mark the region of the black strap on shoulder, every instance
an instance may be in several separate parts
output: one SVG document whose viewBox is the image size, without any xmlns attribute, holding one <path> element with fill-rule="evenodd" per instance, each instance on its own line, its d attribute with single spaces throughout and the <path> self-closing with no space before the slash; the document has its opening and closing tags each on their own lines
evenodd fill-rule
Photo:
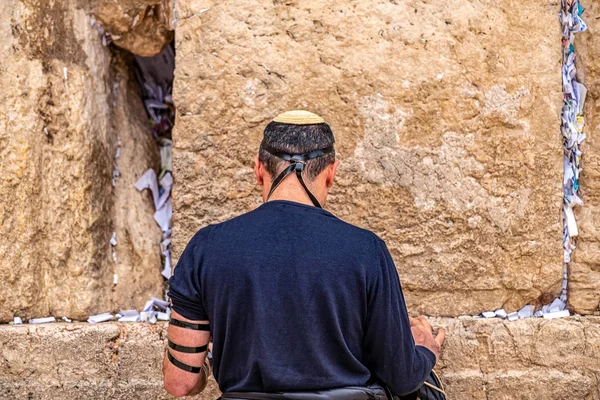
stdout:
<svg viewBox="0 0 600 400">
<path fill-rule="evenodd" d="M 192 373 L 198 373 L 200 372 L 202 367 L 197 367 L 188 365 L 177 359 L 171 354 L 169 350 L 167 350 L 167 356 L 170 362 L 175 366 L 185 371 Z"/>
<path fill-rule="evenodd" d="M 197 324 L 179 320 L 177 319 L 171 318 L 169 322 L 169 324 L 175 326 L 187 329 L 202 331 L 210 331 L 210 325 L 208 324 Z"/>
<path fill-rule="evenodd" d="M 272 155 L 287 161 L 291 164 L 275 178 L 272 184 L 270 191 L 267 197 L 267 201 L 282 181 L 291 173 L 295 171 L 298 179 L 315 207 L 322 208 L 320 203 L 308 188 L 303 179 L 302 174 L 303 173 L 306 161 L 319 157 L 332 152 L 334 149 L 333 145 L 326 147 L 326 148 L 314 150 L 304 154 L 291 154 L 280 151 L 272 147 L 265 143 L 262 143 L 260 147 Z"/>
<path fill-rule="evenodd" d="M 187 353 L 201 353 L 207 350 L 208 349 L 208 345 L 201 346 L 197 347 L 192 347 L 180 345 L 173 342 L 169 339 L 168 340 L 168 346 L 172 349 L 180 352 Z"/>
</svg>

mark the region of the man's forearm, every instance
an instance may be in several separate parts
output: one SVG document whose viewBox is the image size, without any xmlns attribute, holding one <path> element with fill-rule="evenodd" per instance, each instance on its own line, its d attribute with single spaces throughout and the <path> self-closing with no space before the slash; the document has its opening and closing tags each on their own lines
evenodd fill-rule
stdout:
<svg viewBox="0 0 600 400">
<path fill-rule="evenodd" d="M 208 377 L 211 375 L 210 364 L 207 356 L 204 362 L 200 374 L 201 378 L 188 394 L 189 395 L 194 395 L 198 394 L 203 391 L 206 387 L 208 383 Z"/>
<path fill-rule="evenodd" d="M 164 386 L 168 393 L 176 397 L 180 397 L 194 395 L 198 394 L 206 388 L 208 381 L 208 377 L 211 373 L 208 363 L 204 363 L 199 373 L 197 374 L 193 374 L 181 370 L 174 366 L 168 358 L 166 351 L 163 362 Z"/>
<path fill-rule="evenodd" d="M 204 374 L 203 376 L 196 386 L 192 388 L 192 389 L 187 395 L 192 396 L 190 395 L 195 395 L 200 393 L 206 388 L 208 381 L 207 377 Z"/>
<path fill-rule="evenodd" d="M 179 314 L 174 306 L 167 334 L 169 348 L 165 352 L 163 372 L 165 389 L 175 397 L 185 396 L 201 392 L 206 386 L 208 377 L 211 371 L 207 358 L 207 354 L 210 337 L 207 320 L 190 320 Z"/>
</svg>

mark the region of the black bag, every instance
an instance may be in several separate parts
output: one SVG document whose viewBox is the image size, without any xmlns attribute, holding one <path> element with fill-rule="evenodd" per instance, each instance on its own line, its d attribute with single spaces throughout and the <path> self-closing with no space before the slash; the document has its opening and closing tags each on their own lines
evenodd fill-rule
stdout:
<svg viewBox="0 0 600 400">
<path fill-rule="evenodd" d="M 437 374 L 433 370 L 429 376 L 426 380 L 421 388 L 415 392 L 405 396 L 399 396 L 395 395 L 388 391 L 389 392 L 388 396 L 393 400 L 447 400 L 446 395 L 442 384 Z"/>
</svg>

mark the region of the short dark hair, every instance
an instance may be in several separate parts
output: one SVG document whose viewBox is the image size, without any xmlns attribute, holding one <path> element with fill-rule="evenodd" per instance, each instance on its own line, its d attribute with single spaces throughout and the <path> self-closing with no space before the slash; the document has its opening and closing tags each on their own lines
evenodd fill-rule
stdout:
<svg viewBox="0 0 600 400">
<path fill-rule="evenodd" d="M 291 154 L 304 154 L 314 150 L 322 149 L 333 145 L 335 141 L 333 133 L 328 124 L 324 123 L 305 125 L 290 124 L 275 122 L 270 122 L 266 127 L 264 131 L 264 137 L 259 150 L 259 158 L 273 179 L 284 169 L 289 165 L 289 162 L 273 155 L 263 149 L 263 143 L 279 151 Z M 309 180 L 314 180 L 327 166 L 335 161 L 335 151 L 307 161 L 304 174 Z"/>
</svg>

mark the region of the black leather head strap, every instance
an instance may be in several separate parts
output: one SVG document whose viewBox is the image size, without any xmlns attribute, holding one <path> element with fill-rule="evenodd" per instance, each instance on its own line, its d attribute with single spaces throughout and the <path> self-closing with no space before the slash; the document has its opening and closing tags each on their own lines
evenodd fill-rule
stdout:
<svg viewBox="0 0 600 400">
<path fill-rule="evenodd" d="M 272 184 L 270 191 L 267 197 L 267 201 L 282 181 L 287 176 L 294 171 L 296 172 L 296 176 L 314 205 L 315 207 L 322 208 L 322 207 L 318 200 L 310 191 L 304 181 L 302 175 L 307 161 L 324 155 L 333 152 L 334 148 L 333 145 L 326 147 L 326 148 L 314 150 L 304 154 L 290 154 L 277 150 L 265 143 L 261 143 L 261 148 L 274 156 L 290 162 L 290 165 L 276 177 Z"/>
</svg>

